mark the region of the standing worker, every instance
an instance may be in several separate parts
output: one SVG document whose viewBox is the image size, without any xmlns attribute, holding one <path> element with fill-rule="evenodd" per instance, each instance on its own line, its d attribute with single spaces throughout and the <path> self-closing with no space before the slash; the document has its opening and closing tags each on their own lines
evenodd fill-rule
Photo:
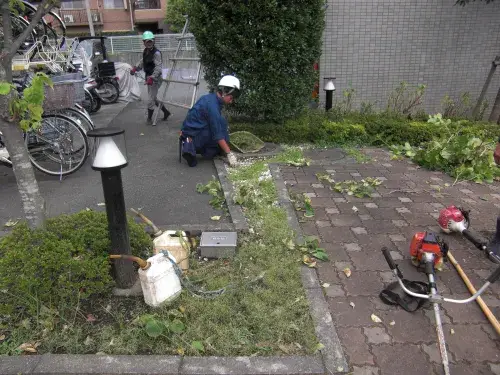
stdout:
<svg viewBox="0 0 500 375">
<path fill-rule="evenodd" d="M 145 31 L 142 37 L 145 48 L 143 52 L 143 57 L 136 67 L 133 67 L 129 74 L 134 75 L 139 70 L 143 69 L 146 77 L 146 84 L 148 87 L 148 112 L 147 123 L 152 125 L 152 117 L 156 106 L 161 105 L 161 109 L 164 115 L 163 121 L 166 121 L 171 114 L 164 105 L 157 102 L 157 94 L 161 85 L 162 69 L 162 56 L 160 51 L 155 46 L 155 35 L 150 31 Z"/>
<path fill-rule="evenodd" d="M 211 159 L 223 152 L 227 157 L 229 164 L 233 167 L 237 162 L 236 156 L 231 151 L 229 147 L 229 137 L 228 124 L 221 112 L 223 105 L 231 104 L 239 95 L 240 91 L 240 83 L 239 79 L 233 76 L 228 75 L 221 78 L 218 85 L 217 91 L 202 96 L 188 112 L 182 126 L 180 139 L 182 156 L 191 168 L 197 165 L 196 154 L 201 154 L 204 159 Z"/>
</svg>

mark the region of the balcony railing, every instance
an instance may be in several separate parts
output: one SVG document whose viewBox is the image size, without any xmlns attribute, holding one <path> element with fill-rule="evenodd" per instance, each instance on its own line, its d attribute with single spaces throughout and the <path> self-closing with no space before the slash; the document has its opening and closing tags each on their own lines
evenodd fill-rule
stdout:
<svg viewBox="0 0 500 375">
<path fill-rule="evenodd" d="M 89 24 L 87 13 L 86 9 L 60 9 L 59 13 L 64 23 L 68 26 L 84 26 Z M 94 24 L 103 24 L 102 18 L 102 14 L 97 10 L 91 10 L 91 17 Z"/>
<path fill-rule="evenodd" d="M 135 10 L 144 10 L 157 9 L 161 9 L 161 4 L 160 0 L 137 0 L 134 2 Z"/>
</svg>

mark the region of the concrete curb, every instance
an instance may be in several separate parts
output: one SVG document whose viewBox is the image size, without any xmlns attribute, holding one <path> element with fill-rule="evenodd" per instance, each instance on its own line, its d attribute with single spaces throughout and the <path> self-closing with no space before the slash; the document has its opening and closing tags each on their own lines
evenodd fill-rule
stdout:
<svg viewBox="0 0 500 375">
<path fill-rule="evenodd" d="M 227 207 L 236 231 L 248 232 L 249 228 L 245 216 L 244 216 L 240 206 L 233 203 L 234 190 L 232 185 L 229 181 L 227 177 L 227 172 L 223 161 L 219 159 L 215 159 L 214 164 L 216 168 L 219 180 L 223 189 Z"/>
<path fill-rule="evenodd" d="M 275 374 L 280 375 L 314 375 L 348 373 L 348 367 L 321 287 L 315 270 L 303 266 L 301 270 L 301 277 L 310 305 L 310 310 L 318 339 L 324 346 L 319 355 L 305 356 L 241 357 L 194 357 L 131 355 L 80 355 L 50 354 L 27 356 L 0 356 L 0 374 L 5 375 L 31 374 L 40 375 L 180 375 L 194 375 L 209 374 L 228 375 L 232 374 L 247 375 Z M 303 241 L 302 233 L 277 164 L 271 164 L 270 169 L 275 181 L 281 206 L 287 210 L 288 221 L 296 233 L 298 239 Z M 248 225 L 239 206 L 232 204 L 233 189 L 229 181 L 222 161 L 216 161 L 216 166 L 234 224 L 241 230 L 248 230 Z M 194 230 L 193 225 L 185 225 L 186 229 Z"/>
<path fill-rule="evenodd" d="M 310 307 L 310 311 L 315 327 L 316 334 L 319 342 L 325 346 L 321 351 L 325 368 L 327 374 L 344 373 L 348 372 L 349 367 L 346 359 L 337 333 L 321 286 L 315 269 L 301 266 L 301 277 L 302 281 Z M 270 164 L 269 168 L 275 182 L 280 206 L 286 210 L 288 222 L 296 234 L 296 240 L 299 244 L 304 242 L 301 228 L 297 219 L 294 207 L 288 195 L 288 192 L 280 171 L 278 164 Z"/>
</svg>

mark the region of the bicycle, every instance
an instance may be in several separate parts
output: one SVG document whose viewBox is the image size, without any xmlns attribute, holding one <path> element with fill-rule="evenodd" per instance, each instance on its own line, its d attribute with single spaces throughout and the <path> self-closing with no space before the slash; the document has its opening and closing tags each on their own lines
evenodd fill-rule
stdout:
<svg viewBox="0 0 500 375">
<path fill-rule="evenodd" d="M 88 115 L 78 109 L 74 110 L 74 105 L 78 98 L 76 93 L 77 89 L 74 81 L 58 81 L 54 82 L 54 90 L 46 90 L 44 108 L 47 112 L 42 115 L 41 125 L 37 129 L 26 132 L 23 135 L 30 159 L 35 168 L 49 175 L 62 177 L 75 172 L 82 167 L 90 153 L 89 145 L 85 128 L 73 118 L 67 115 L 76 116 L 87 121 L 86 127 L 94 127 Z M 0 133 L 0 144 L 3 148 L 0 153 L 0 161 L 8 165 L 13 166 Z M 14 80 L 15 88 L 21 93 L 27 85 L 29 80 L 29 74 L 21 80 Z"/>
</svg>

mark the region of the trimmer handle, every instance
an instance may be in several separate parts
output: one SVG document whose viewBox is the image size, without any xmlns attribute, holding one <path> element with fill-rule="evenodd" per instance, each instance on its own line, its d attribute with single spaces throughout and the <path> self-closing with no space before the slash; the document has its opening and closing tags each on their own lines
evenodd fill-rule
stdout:
<svg viewBox="0 0 500 375">
<path fill-rule="evenodd" d="M 388 248 L 387 247 L 383 247 L 382 250 L 381 250 L 389 266 L 389 267 L 392 271 L 397 270 L 397 276 L 402 279 L 404 277 L 403 276 L 397 265 L 394 261 L 392 257 Z"/>
<path fill-rule="evenodd" d="M 491 283 L 495 283 L 500 277 L 500 266 L 496 268 L 496 270 L 486 279 Z"/>
<path fill-rule="evenodd" d="M 463 236 L 471 242 L 474 246 L 480 250 L 485 250 L 486 248 L 486 243 L 483 241 L 482 241 L 474 236 L 473 233 L 466 229 L 462 232 Z"/>
</svg>

